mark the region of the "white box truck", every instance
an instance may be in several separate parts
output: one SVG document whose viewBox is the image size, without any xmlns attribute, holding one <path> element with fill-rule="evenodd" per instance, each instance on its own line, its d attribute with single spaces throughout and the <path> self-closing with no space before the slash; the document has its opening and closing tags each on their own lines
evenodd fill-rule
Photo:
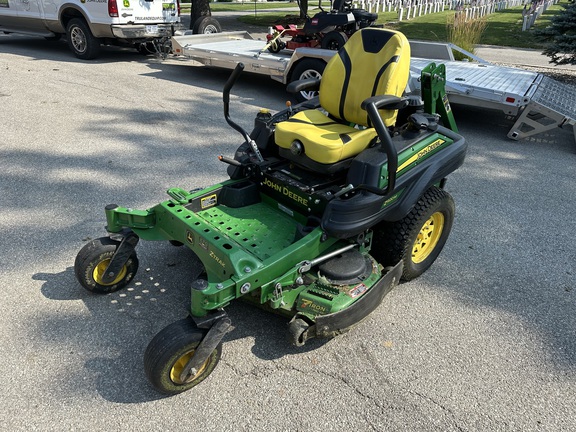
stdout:
<svg viewBox="0 0 576 432">
<path fill-rule="evenodd" d="M 92 59 L 98 56 L 101 44 L 128 44 L 137 46 L 172 36 L 176 30 L 181 29 L 179 0 L 0 0 L 0 32 L 42 36 L 49 39 L 57 39 L 65 35 L 70 48 L 77 57 L 83 59 Z"/>
</svg>

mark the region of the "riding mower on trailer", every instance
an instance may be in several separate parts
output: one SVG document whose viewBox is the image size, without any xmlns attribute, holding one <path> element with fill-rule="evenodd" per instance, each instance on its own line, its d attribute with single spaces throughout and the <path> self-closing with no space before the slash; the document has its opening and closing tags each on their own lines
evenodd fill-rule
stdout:
<svg viewBox="0 0 576 432">
<path fill-rule="evenodd" d="M 271 32 L 267 35 L 268 49 L 271 53 L 276 53 L 284 49 L 293 49 L 307 47 L 337 50 L 341 48 L 353 33 L 360 29 L 373 26 L 379 15 L 361 9 L 353 8 L 351 0 L 335 0 L 329 12 L 323 11 L 320 0 L 319 7 L 321 11 L 311 18 L 306 13 L 306 21 L 302 29 L 292 24 L 286 27 L 282 25 L 276 25 L 271 28 Z M 282 41 L 282 36 L 289 36 L 290 40 Z M 300 9 L 301 3 L 298 1 Z"/>
<path fill-rule="evenodd" d="M 264 110 L 257 115 L 254 129 L 250 134 L 232 120 L 229 114 L 229 92 L 244 66 L 239 63 L 223 89 L 224 115 L 228 124 L 242 134 L 245 140 L 233 157 L 219 156 L 228 165 L 229 179 L 202 190 L 168 189 L 168 200 L 144 211 L 113 205 L 105 206 L 108 236 L 91 241 L 80 250 L 75 262 L 75 273 L 81 285 L 92 292 L 109 293 L 128 285 L 139 267 L 135 248 L 139 240 L 165 240 L 187 246 L 198 256 L 206 270 L 201 277 L 191 283 L 190 317 L 168 326 L 153 337 L 144 354 L 145 371 L 150 381 L 161 393 L 174 394 L 194 387 L 210 374 L 221 357 L 222 341 L 231 324 L 224 308 L 239 297 L 287 317 L 290 343 L 300 347 L 310 338 L 330 338 L 348 330 L 377 308 L 385 296 L 401 279 L 411 280 L 427 270 L 440 253 L 452 227 L 455 203 L 444 188 L 446 177 L 464 162 L 466 145 L 456 128 L 444 90 L 445 68 L 430 64 L 422 74 L 422 97 L 402 97 L 409 76 L 410 46 L 402 33 L 370 27 L 357 32 L 327 65 L 322 79 L 292 82 L 292 92 L 310 86 L 318 89 L 320 97 L 272 115 Z"/>
</svg>

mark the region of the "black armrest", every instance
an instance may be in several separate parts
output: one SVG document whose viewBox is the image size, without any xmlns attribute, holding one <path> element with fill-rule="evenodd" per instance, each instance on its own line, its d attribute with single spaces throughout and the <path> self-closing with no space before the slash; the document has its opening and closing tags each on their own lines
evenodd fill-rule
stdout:
<svg viewBox="0 0 576 432">
<path fill-rule="evenodd" d="M 305 90 L 314 91 L 318 91 L 320 86 L 320 78 L 308 78 L 294 81 L 289 83 L 286 88 L 289 93 L 297 93 Z"/>
<path fill-rule="evenodd" d="M 381 143 L 381 147 L 387 156 L 387 160 L 388 182 L 387 187 L 383 195 L 387 197 L 391 196 L 394 191 L 396 183 L 396 177 L 398 166 L 398 155 L 395 147 L 393 143 L 389 132 L 380 115 L 379 109 L 399 109 L 404 107 L 408 104 L 408 100 L 392 95 L 381 95 L 368 98 L 361 103 L 361 108 L 366 110 L 370 121 L 377 133 Z"/>
<path fill-rule="evenodd" d="M 409 102 L 405 99 L 396 96 L 390 95 L 377 95 L 379 96 L 374 96 L 367 99 L 362 102 L 361 108 L 365 110 L 369 103 L 375 103 L 376 108 L 381 109 L 387 109 L 394 110 L 401 109 L 407 106 Z"/>
</svg>

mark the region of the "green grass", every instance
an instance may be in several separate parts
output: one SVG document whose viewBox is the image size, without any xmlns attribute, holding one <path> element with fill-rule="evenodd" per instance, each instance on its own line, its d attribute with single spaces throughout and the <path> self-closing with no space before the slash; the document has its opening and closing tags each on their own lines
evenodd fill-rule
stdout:
<svg viewBox="0 0 576 432">
<path fill-rule="evenodd" d="M 544 47 L 543 43 L 534 37 L 534 28 L 546 28 L 551 17 L 562 9 L 560 3 L 549 8 L 537 21 L 535 26 L 529 31 L 522 32 L 522 7 L 507 9 L 487 16 L 487 26 L 480 41 L 481 44 L 540 49 Z M 388 28 L 396 29 L 403 32 L 410 39 L 444 42 L 448 41 L 447 24 L 454 15 L 454 11 L 446 11 L 436 14 L 430 14 L 407 21 L 397 22 L 397 13 L 393 12 L 380 13 L 377 22 L 383 24 Z M 238 18 L 244 23 L 266 27 L 272 24 L 287 23 L 299 23 L 295 21 L 296 11 L 287 13 L 277 12 L 272 13 L 248 14 Z M 312 7 L 315 2 L 310 2 L 311 7 L 309 14 L 313 16 L 315 12 Z M 263 4 L 270 8 L 277 3 L 268 2 Z"/>
<path fill-rule="evenodd" d="M 562 9 L 559 4 L 551 7 L 538 19 L 535 26 L 529 31 L 522 31 L 522 7 L 507 9 L 487 16 L 487 26 L 480 41 L 481 44 L 527 48 L 541 48 L 545 45 L 534 37 L 534 28 L 544 28 L 548 24 L 551 17 Z M 441 13 L 429 15 L 398 23 L 389 24 L 389 27 L 397 29 L 406 34 L 408 38 L 444 42 L 448 39 L 446 24 L 449 18 L 455 12 L 449 11 Z"/>
<path fill-rule="evenodd" d="M 256 2 L 252 1 L 236 2 L 225 2 L 222 1 L 218 2 L 211 2 L 210 4 L 211 10 L 215 12 L 238 11 L 243 11 L 252 12 L 262 10 L 290 8 L 298 8 L 298 5 L 296 1 L 274 1 Z M 190 5 L 185 3 L 182 6 L 182 13 L 190 13 Z M 309 1 L 309 9 L 317 8 L 318 4 L 317 0 Z M 330 3 L 328 0 L 322 0 L 323 7 L 328 8 Z"/>
</svg>

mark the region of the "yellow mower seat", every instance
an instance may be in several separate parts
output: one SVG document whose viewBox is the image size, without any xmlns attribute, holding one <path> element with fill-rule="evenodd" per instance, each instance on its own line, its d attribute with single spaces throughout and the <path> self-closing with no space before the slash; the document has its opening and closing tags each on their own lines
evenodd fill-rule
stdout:
<svg viewBox="0 0 576 432">
<path fill-rule="evenodd" d="M 290 149 L 295 141 L 300 142 L 304 156 L 319 164 L 332 164 L 357 155 L 375 141 L 377 133 L 370 125 L 367 112 L 361 108 L 362 102 L 369 97 L 386 94 L 401 97 L 406 87 L 409 75 L 410 49 L 408 41 L 402 33 L 390 30 L 377 28 L 366 28 L 356 32 L 328 63 L 322 76 L 319 91 L 320 106 L 329 114 L 327 115 L 318 110 L 305 110 L 297 113 L 288 120 L 277 124 L 275 132 L 276 145 L 284 149 Z M 395 124 L 397 110 L 379 110 L 386 126 Z"/>
</svg>

